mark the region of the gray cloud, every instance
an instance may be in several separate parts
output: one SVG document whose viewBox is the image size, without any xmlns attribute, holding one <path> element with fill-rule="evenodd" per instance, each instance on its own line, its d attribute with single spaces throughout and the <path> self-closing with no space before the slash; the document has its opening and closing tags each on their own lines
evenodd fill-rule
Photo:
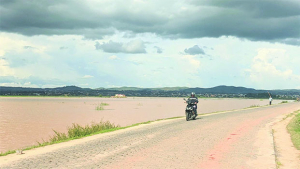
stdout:
<svg viewBox="0 0 300 169">
<path fill-rule="evenodd" d="M 103 50 L 104 52 L 111 53 L 129 53 L 133 54 L 142 53 L 146 53 L 145 47 L 145 43 L 141 40 L 136 39 L 138 40 L 133 40 L 127 43 L 122 43 L 110 41 L 108 43 L 104 43 L 100 44 L 99 42 L 96 42 L 95 47 L 98 50 Z"/>
<path fill-rule="evenodd" d="M 300 46 L 300 39 L 290 38 L 286 39 L 284 39 L 279 42 L 282 43 L 290 45 Z"/>
<path fill-rule="evenodd" d="M 195 55 L 200 54 L 204 54 L 206 53 L 202 50 L 204 49 L 199 48 L 199 46 L 198 45 L 194 45 L 193 47 L 185 49 L 184 51 L 186 54 Z"/>
<path fill-rule="evenodd" d="M 68 49 L 68 47 L 63 46 L 59 48 L 61 50 Z"/>
<path fill-rule="evenodd" d="M 158 47 L 159 46 L 154 46 L 154 47 L 157 51 L 157 53 L 161 54 L 162 52 L 162 48 Z"/>
<path fill-rule="evenodd" d="M 85 1 L 81 0 L 73 1 L 69 0 L 61 1 L 1 1 L 0 6 L 1 13 L 0 26 L 1 31 L 18 33 L 29 36 L 38 35 L 54 35 L 71 34 L 82 35 L 86 38 L 91 39 L 100 39 L 107 35 L 111 35 L 118 31 L 132 32 L 127 36 L 134 37 L 134 34 L 153 32 L 157 35 L 170 38 L 194 38 L 209 37 L 232 36 L 258 41 L 276 41 L 282 43 L 282 40 L 290 38 L 300 39 L 300 1 L 294 0 L 278 0 L 274 1 L 266 0 L 259 0 L 245 1 L 237 0 L 225 1 L 221 0 L 209 1 L 204 1 L 192 0 L 185 2 L 174 2 L 170 0 L 162 1 L 146 1 L 141 3 L 132 1 Z"/>
<path fill-rule="evenodd" d="M 253 0 L 249 1 L 233 0 L 227 1 L 221 0 L 207 1 L 191 0 L 192 4 L 203 6 L 208 6 L 232 9 L 248 11 L 252 11 L 250 15 L 257 16 L 255 17 L 262 18 L 277 18 L 295 16 L 299 16 L 300 14 L 300 6 L 299 1 L 295 0 L 286 0 L 288 1 L 280 0 L 273 1 L 269 0 Z"/>
</svg>

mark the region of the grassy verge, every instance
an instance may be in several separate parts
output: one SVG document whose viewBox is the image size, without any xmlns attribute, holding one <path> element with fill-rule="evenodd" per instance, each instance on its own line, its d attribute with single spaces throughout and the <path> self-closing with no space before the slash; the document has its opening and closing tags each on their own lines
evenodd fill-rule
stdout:
<svg viewBox="0 0 300 169">
<path fill-rule="evenodd" d="M 299 110 L 295 112 L 297 113 L 296 114 L 295 116 L 290 122 L 287 127 L 289 134 L 290 132 L 291 138 L 291 139 L 295 147 L 299 150 L 300 150 L 300 110 Z"/>
<path fill-rule="evenodd" d="M 55 134 L 51 137 L 50 137 L 49 141 L 45 141 L 41 143 L 38 142 L 38 145 L 31 146 L 24 149 L 22 150 L 28 150 L 33 149 L 38 147 L 42 147 L 47 145 L 51 145 L 57 143 L 64 142 L 84 137 L 102 133 L 113 131 L 121 128 L 121 127 L 117 125 L 117 126 L 112 123 L 108 121 L 104 122 L 105 121 L 101 121 L 98 123 L 92 123 L 91 125 L 81 126 L 78 124 L 74 124 L 70 127 L 68 127 L 68 133 L 61 133 L 54 130 L 53 130 Z M 9 151 L 2 153 L 0 153 L 0 156 L 4 156 L 10 154 L 12 154 L 16 152 L 15 150 L 9 150 Z"/>
</svg>

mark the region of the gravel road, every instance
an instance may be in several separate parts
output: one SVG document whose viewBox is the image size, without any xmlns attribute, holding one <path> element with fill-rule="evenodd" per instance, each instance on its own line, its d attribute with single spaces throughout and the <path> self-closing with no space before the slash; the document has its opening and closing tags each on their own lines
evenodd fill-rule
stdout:
<svg viewBox="0 0 300 169">
<path fill-rule="evenodd" d="M 24 158 L 17 158 L 12 155 L 0 158 L 4 164 L 0 164 L 0 168 L 111 168 L 198 168 L 228 168 L 232 169 L 237 168 L 261 168 L 265 169 L 270 168 L 276 168 L 274 148 L 272 134 L 269 127 L 279 116 L 300 109 L 300 103 L 290 103 L 253 109 L 235 111 L 205 116 L 200 116 L 195 120 L 187 122 L 184 118 L 156 122 L 111 133 L 104 134 L 100 137 L 95 138 L 72 146 L 63 146 L 55 150 Z M 16 158 L 9 163 L 5 162 L 8 158 Z M 26 155 L 26 150 L 24 155 L 19 155 L 20 157 Z"/>
</svg>

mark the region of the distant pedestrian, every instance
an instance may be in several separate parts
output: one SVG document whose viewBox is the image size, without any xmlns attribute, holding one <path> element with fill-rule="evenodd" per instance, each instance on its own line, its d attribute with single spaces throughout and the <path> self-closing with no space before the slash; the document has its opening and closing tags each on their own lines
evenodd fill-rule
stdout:
<svg viewBox="0 0 300 169">
<path fill-rule="evenodd" d="M 269 101 L 269 105 L 273 104 L 272 103 L 272 97 L 270 95 Z"/>
</svg>

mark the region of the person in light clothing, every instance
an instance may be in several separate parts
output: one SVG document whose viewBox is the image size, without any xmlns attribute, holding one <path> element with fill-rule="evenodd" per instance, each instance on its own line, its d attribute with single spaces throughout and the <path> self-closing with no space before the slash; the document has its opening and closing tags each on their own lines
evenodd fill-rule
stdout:
<svg viewBox="0 0 300 169">
<path fill-rule="evenodd" d="M 272 102 L 272 97 L 270 95 L 269 102 L 270 106 Z"/>
</svg>

